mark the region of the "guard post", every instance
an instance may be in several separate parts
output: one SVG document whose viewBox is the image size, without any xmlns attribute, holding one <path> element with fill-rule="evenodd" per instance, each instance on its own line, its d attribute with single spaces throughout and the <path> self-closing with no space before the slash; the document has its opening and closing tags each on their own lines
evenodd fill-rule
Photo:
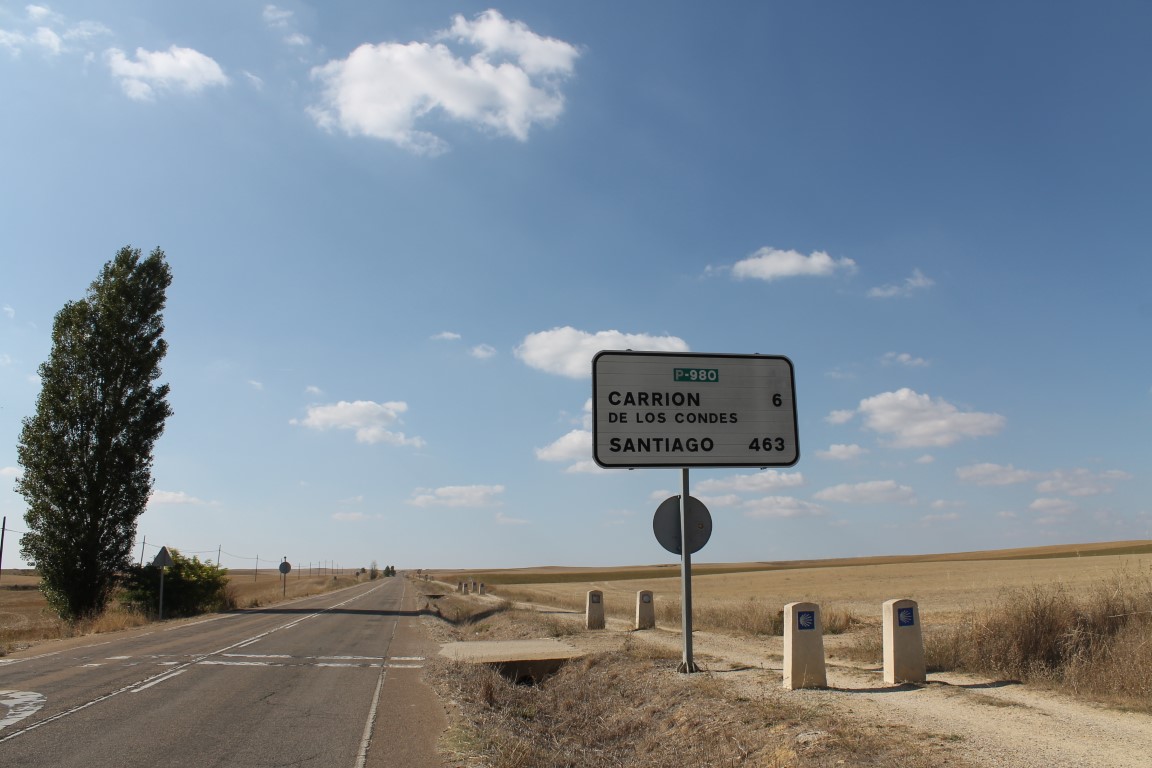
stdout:
<svg viewBox="0 0 1152 768">
<path fill-rule="evenodd" d="M 605 629 L 605 613 L 603 601 L 603 592 L 599 590 L 591 590 L 587 592 L 586 601 L 586 629 L 593 630 Z"/>
<path fill-rule="evenodd" d="M 785 605 L 783 688 L 790 690 L 809 688 L 822 688 L 827 686 L 821 613 L 818 605 L 810 602 L 794 602 Z"/>
<path fill-rule="evenodd" d="M 654 604 L 652 591 L 642 590 L 637 593 L 636 613 L 635 630 L 641 630 L 654 629 L 656 625 Z"/>
<path fill-rule="evenodd" d="M 893 599 L 883 603 L 882 613 L 883 629 L 883 679 L 888 684 L 909 683 L 921 683 L 926 681 L 926 668 L 921 625 L 917 602 L 909 599 Z"/>
</svg>

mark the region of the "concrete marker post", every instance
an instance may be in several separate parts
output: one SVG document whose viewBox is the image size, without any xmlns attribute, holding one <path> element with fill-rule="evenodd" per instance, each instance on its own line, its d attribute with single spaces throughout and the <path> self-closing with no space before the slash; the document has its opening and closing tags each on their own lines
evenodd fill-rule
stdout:
<svg viewBox="0 0 1152 768">
<path fill-rule="evenodd" d="M 586 629 L 592 630 L 605 629 L 605 613 L 603 601 L 603 592 L 599 590 L 591 590 L 587 592 L 586 601 Z"/>
<path fill-rule="evenodd" d="M 788 690 L 827 687 L 827 683 L 821 614 L 819 605 L 808 602 L 795 602 L 785 605 L 783 687 Z"/>
<path fill-rule="evenodd" d="M 641 630 L 654 629 L 656 625 L 653 592 L 646 590 L 642 590 L 637 593 L 636 613 L 635 630 Z"/>
<path fill-rule="evenodd" d="M 918 604 L 911 599 L 892 599 L 883 603 L 883 679 L 888 684 L 911 683 L 921 683 L 926 681 L 926 667 Z"/>
</svg>

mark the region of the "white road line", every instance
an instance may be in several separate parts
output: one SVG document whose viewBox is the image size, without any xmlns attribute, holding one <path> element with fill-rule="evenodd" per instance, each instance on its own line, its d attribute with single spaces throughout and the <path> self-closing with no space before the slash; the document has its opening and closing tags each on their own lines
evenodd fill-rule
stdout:
<svg viewBox="0 0 1152 768">
<path fill-rule="evenodd" d="M 161 682 L 172 679 L 183 672 L 189 667 L 207 659 L 250 644 L 279 630 L 294 626 L 304 620 L 340 607 L 365 596 L 381 588 L 376 586 L 360 594 L 296 621 L 276 627 L 268 631 L 209 653 L 201 654 L 173 670 L 163 672 L 125 686 L 39 721 L 0 738 L 0 743 L 9 741 L 43 726 L 64 718 L 126 692 L 139 692 Z M 8 660 L 9 664 L 57 655 L 61 652 L 54 652 L 32 657 Z M 384 673 L 383 668 L 377 690 L 377 700 Z M 376 705 L 374 701 L 372 715 L 374 723 Z M 361 749 L 366 756 L 367 741 Z M 358 764 L 363 768 L 363 761 Z M 393 636 L 396 631 L 393 625 Z M 109 642 L 94 645 L 110 644 Z"/>
<path fill-rule="evenodd" d="M 8 714 L 0 722 L 0 729 L 13 724 L 33 714 L 43 706 L 46 700 L 43 695 L 35 692 L 8 690 L 0 690 L 0 704 L 8 708 Z"/>
<path fill-rule="evenodd" d="M 166 681 L 184 673 L 187 669 L 179 669 L 172 672 L 153 679 L 151 681 L 130 690 L 131 693 L 138 693 L 162 682 Z"/>
<path fill-rule="evenodd" d="M 370 748 L 382 687 L 387 675 L 387 665 L 382 664 L 375 690 L 366 721 L 360 746 L 354 768 L 365 768 L 368 754 Z M 391 636 L 386 647 L 390 647 L 395 638 L 399 620 L 392 622 Z M 407 582 L 404 582 L 402 589 L 401 606 L 407 591 Z"/>
<path fill-rule="evenodd" d="M 0 665 L 15 664 L 44 658 L 57 655 L 61 652 L 57 651 L 33 656 L 15 659 L 5 658 L 7 659 L 0 659 Z"/>
</svg>

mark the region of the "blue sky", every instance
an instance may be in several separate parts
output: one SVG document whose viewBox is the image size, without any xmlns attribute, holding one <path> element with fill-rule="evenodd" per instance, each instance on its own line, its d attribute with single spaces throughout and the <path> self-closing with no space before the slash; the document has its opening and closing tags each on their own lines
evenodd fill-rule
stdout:
<svg viewBox="0 0 1152 768">
<path fill-rule="evenodd" d="M 966 550 L 1152 537 L 1152 259 L 1152 81 L 1151 10 L 1145 3 L 512 3 L 228 2 L 0 3 L 0 515 L 22 531 L 23 498 L 12 492 L 21 419 L 33 412 L 55 312 L 83 292 L 121 245 L 166 251 L 174 275 L 166 313 L 172 416 L 155 452 L 155 496 L 138 525 L 150 557 L 162 543 L 241 567 L 278 560 L 406 567 L 498 567 L 675 562 L 652 536 L 652 512 L 680 487 L 676 469 L 598 470 L 591 458 L 591 358 L 600 348 L 785 355 L 795 364 L 801 461 L 786 470 L 693 469 L 692 490 L 712 511 L 714 534 L 697 561 L 744 561 Z M 16 536 L 9 535 L 4 565 L 20 565 Z"/>
</svg>

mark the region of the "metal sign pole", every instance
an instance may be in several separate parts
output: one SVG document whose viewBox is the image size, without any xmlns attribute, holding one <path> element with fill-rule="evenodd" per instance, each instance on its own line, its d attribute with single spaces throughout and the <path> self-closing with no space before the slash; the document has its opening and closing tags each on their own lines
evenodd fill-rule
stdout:
<svg viewBox="0 0 1152 768">
<path fill-rule="evenodd" d="M 692 673 L 700 671 L 693 660 L 692 625 L 691 559 L 688 532 L 689 468 L 685 467 L 682 471 L 682 486 L 680 516 L 680 541 L 682 556 L 682 613 L 683 659 L 678 671 L 682 673 Z"/>
<path fill-rule="evenodd" d="M 6 528 L 6 516 L 4 516 L 3 520 L 0 524 L 0 574 L 2 574 L 2 567 L 4 543 Z"/>
</svg>

